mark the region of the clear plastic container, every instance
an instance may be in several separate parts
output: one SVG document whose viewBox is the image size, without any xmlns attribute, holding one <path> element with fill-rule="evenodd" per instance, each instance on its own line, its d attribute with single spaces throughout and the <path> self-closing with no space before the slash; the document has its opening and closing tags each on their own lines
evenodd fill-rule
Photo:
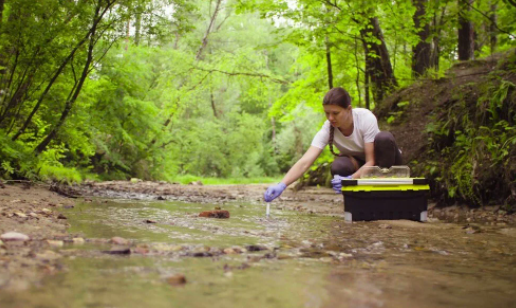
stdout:
<svg viewBox="0 0 516 308">
<path fill-rule="evenodd" d="M 410 168 L 407 166 L 393 166 L 389 168 L 381 168 L 377 166 L 368 166 L 363 168 L 361 175 L 361 179 L 378 178 L 410 178 Z"/>
</svg>

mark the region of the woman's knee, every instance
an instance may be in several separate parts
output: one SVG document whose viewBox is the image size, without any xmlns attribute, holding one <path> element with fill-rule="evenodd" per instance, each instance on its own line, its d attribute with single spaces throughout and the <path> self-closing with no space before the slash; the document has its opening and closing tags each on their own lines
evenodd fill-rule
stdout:
<svg viewBox="0 0 516 308">
<path fill-rule="evenodd" d="M 402 163 L 401 153 L 399 150 L 394 137 L 392 133 L 384 131 L 377 134 L 374 141 L 375 164 L 383 168 L 388 168 L 394 165 L 401 165 Z"/>
<path fill-rule="evenodd" d="M 393 144 L 395 143 L 395 139 L 391 132 L 385 131 L 381 131 L 375 136 L 374 143 L 377 144 Z"/>
<path fill-rule="evenodd" d="M 339 158 L 334 160 L 334 161 L 331 165 L 331 171 L 332 175 L 336 175 L 347 176 L 352 174 L 356 171 L 353 163 L 350 158 L 346 157 L 339 157 Z"/>
</svg>

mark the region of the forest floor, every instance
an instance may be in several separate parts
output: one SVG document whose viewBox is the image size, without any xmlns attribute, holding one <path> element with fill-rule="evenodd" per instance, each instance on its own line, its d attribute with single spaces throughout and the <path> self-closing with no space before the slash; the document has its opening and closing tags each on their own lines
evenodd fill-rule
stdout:
<svg viewBox="0 0 516 308">
<path fill-rule="evenodd" d="M 242 201 L 260 202 L 267 185 L 263 184 L 245 185 L 178 185 L 161 182 L 140 182 L 115 181 L 95 183 L 91 182 L 72 187 L 61 187 L 59 194 L 43 186 L 3 185 L 0 189 L 0 233 L 3 239 L 0 243 L 0 290 L 24 290 L 33 285 L 38 285 L 44 276 L 63 270 L 62 257 L 74 257 L 75 247 L 87 242 L 96 241 L 110 242 L 114 239 L 87 239 L 67 232 L 69 225 L 66 218 L 59 210 L 64 209 L 73 209 L 75 201 L 90 202 L 92 198 L 118 198 L 142 200 L 163 200 L 220 204 Z M 466 231 L 477 232 L 485 225 L 491 228 L 497 228 L 511 236 L 516 236 L 516 215 L 510 215 L 496 207 L 474 209 L 458 206 L 436 208 L 432 202 L 429 206 L 429 221 L 444 221 L 463 224 Z M 329 188 L 309 187 L 298 192 L 288 188 L 281 197 L 273 203 L 275 208 L 298 211 L 318 215 L 343 216 L 343 203 L 342 196 L 337 195 Z M 8 232 L 16 232 L 10 240 L 6 238 Z M 78 199 L 63 196 L 77 195 Z M 390 222 L 392 224 L 404 222 Z"/>
</svg>

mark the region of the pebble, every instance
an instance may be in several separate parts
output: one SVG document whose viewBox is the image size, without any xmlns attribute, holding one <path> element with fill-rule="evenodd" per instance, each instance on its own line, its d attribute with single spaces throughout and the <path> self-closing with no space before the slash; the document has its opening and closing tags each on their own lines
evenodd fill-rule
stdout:
<svg viewBox="0 0 516 308">
<path fill-rule="evenodd" d="M 64 243 L 62 240 L 47 240 L 46 243 L 52 247 L 63 247 Z"/>
<path fill-rule="evenodd" d="M 237 252 L 232 248 L 226 248 L 222 251 L 226 254 L 237 254 Z"/>
<path fill-rule="evenodd" d="M 217 218 L 221 219 L 225 219 L 230 218 L 230 214 L 229 211 L 225 210 L 215 210 L 211 211 L 205 211 L 200 213 L 199 216 L 200 217 Z"/>
<path fill-rule="evenodd" d="M 36 254 L 36 258 L 44 260 L 54 260 L 62 257 L 61 255 L 52 251 L 48 250 L 42 253 L 38 253 Z"/>
<path fill-rule="evenodd" d="M 268 248 L 264 246 L 256 245 L 249 245 L 244 248 L 248 249 L 246 250 L 251 252 L 258 251 L 268 250 Z"/>
<path fill-rule="evenodd" d="M 187 281 L 185 276 L 182 274 L 174 274 L 176 275 L 169 276 L 166 280 L 168 284 L 174 286 L 178 286 L 186 284 Z"/>
<path fill-rule="evenodd" d="M 15 232 L 8 232 L 1 235 L 0 238 L 1 239 L 5 241 L 28 241 L 30 238 L 26 235 L 21 233 Z"/>
<path fill-rule="evenodd" d="M 112 243 L 118 245 L 126 245 L 130 242 L 128 240 L 121 237 L 113 237 L 111 240 Z"/>
<path fill-rule="evenodd" d="M 13 214 L 21 218 L 27 218 L 27 215 L 23 213 L 20 212 L 16 212 Z"/>
<path fill-rule="evenodd" d="M 124 247 L 120 247 L 114 246 L 116 247 L 112 247 L 109 251 L 103 251 L 104 253 L 118 255 L 126 255 L 131 254 L 131 250 L 128 248 Z"/>
<path fill-rule="evenodd" d="M 85 243 L 85 240 L 83 238 L 77 237 L 79 238 L 73 238 L 72 241 L 75 245 L 76 244 L 81 245 Z"/>
<path fill-rule="evenodd" d="M 277 256 L 278 260 L 283 260 L 295 258 L 293 256 L 284 254 L 280 254 Z"/>
<path fill-rule="evenodd" d="M 233 272 L 229 271 L 230 272 L 226 272 L 225 271 L 224 276 L 229 278 L 233 277 Z"/>
<path fill-rule="evenodd" d="M 388 224 L 380 224 L 379 227 L 381 229 L 392 229 L 392 226 Z"/>
<path fill-rule="evenodd" d="M 133 251 L 130 252 L 134 253 L 139 254 L 147 254 L 149 253 L 149 249 L 146 247 L 142 246 L 138 246 L 131 250 Z"/>
<path fill-rule="evenodd" d="M 339 253 L 339 258 L 352 258 L 353 256 L 352 254 L 344 253 Z"/>
</svg>

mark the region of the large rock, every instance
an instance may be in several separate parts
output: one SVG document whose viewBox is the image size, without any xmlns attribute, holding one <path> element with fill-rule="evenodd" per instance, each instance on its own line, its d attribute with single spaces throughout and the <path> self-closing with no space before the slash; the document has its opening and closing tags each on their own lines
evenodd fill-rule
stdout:
<svg viewBox="0 0 516 308">
<path fill-rule="evenodd" d="M 2 234 L 0 237 L 1 240 L 6 241 L 26 241 L 30 240 L 29 236 L 26 235 L 21 233 L 15 232 L 9 232 Z"/>
</svg>

